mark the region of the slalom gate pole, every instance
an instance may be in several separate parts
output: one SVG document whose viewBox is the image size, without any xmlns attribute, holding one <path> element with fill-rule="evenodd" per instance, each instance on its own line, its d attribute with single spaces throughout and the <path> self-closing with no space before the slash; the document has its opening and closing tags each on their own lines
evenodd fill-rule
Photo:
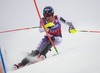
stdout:
<svg viewBox="0 0 100 73">
<path fill-rule="evenodd" d="M 42 23 L 42 25 L 46 34 L 48 38 L 55 50 L 58 55 L 58 51 L 56 47 L 48 34 L 45 27 L 44 28 L 44 24 L 41 17 L 39 10 L 37 5 L 36 0 L 34 0 L 34 4 L 39 18 L 41 23 Z"/>
<path fill-rule="evenodd" d="M 100 31 L 98 30 L 75 30 L 78 32 L 87 32 L 96 33 L 100 33 Z"/>
<path fill-rule="evenodd" d="M 7 73 L 5 64 L 4 60 L 1 49 L 0 47 L 0 56 L 3 68 L 4 73 Z"/>
<path fill-rule="evenodd" d="M 40 28 L 41 27 L 37 26 L 35 27 L 23 28 L 14 29 L 2 31 L 0 31 L 0 33 L 4 33 L 17 31 L 24 30 L 32 29 L 36 28 Z"/>
</svg>

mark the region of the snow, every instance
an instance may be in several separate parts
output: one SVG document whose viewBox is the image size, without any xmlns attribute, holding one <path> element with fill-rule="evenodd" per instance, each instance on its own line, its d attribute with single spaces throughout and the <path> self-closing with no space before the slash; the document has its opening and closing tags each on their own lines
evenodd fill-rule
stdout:
<svg viewBox="0 0 100 73">
<path fill-rule="evenodd" d="M 67 32 L 68 28 L 66 25 L 62 25 L 63 37 L 63 42 L 58 46 L 56 46 L 60 54 L 57 55 L 52 57 L 53 54 L 57 54 L 56 53 L 53 47 L 52 50 L 52 51 L 47 54 L 48 58 L 40 62 L 27 66 L 24 67 L 14 71 L 12 71 L 12 68 L 13 64 L 20 62 L 27 54 L 27 52 L 32 52 L 30 51 L 36 49 L 36 48 L 38 44 L 45 34 L 46 33 L 39 33 L 39 32 L 38 28 L 34 29 L 26 30 L 19 31 L 6 33 L 0 34 L 0 46 L 2 49 L 6 65 L 8 73 L 34 73 L 32 72 L 39 73 L 47 73 L 45 72 L 52 73 L 96 73 L 100 73 L 100 34 L 98 33 L 82 32 L 78 32 L 75 34 L 71 34 Z M 54 7 L 56 13 L 61 16 L 65 18 L 67 21 L 67 19 L 73 22 L 73 23 L 76 28 L 76 29 L 93 30 L 100 30 L 100 5 L 100 1 L 96 0 L 74 0 L 76 1 L 71 0 L 67 0 L 59 1 L 58 5 L 57 2 L 56 4 L 57 0 L 51 1 L 50 2 L 43 0 L 44 1 L 39 0 L 36 2 L 38 2 L 39 8 L 42 14 L 42 10 L 46 5 L 50 5 Z M 0 31 L 5 30 L 19 28 L 29 27 L 38 26 L 39 24 L 39 19 L 36 13 L 36 11 L 32 0 L 29 1 L 25 0 L 15 0 L 17 1 L 10 0 L 0 1 L 1 4 L 0 9 L 1 10 L 0 17 Z M 66 10 L 65 8 L 66 5 Z"/>
<path fill-rule="evenodd" d="M 23 72 L 27 73 L 28 72 L 32 73 L 33 72 L 38 73 L 42 72 L 41 73 L 49 72 L 47 73 L 60 73 L 58 72 L 67 73 L 65 72 L 72 73 L 98 73 L 100 72 L 99 67 L 100 69 L 100 60 L 99 55 L 100 57 L 100 51 L 99 46 L 100 48 L 100 42 L 99 44 L 100 40 L 100 34 L 84 33 L 80 34 L 82 33 L 78 33 L 73 35 L 72 34 L 68 35 L 72 38 L 66 39 L 65 37 L 63 38 L 67 41 L 64 42 L 57 48 L 60 54 L 57 55 L 52 57 L 51 56 L 56 53 L 53 49 L 52 47 L 52 51 L 54 52 L 49 52 L 48 56 L 49 56 L 46 60 L 39 62 L 38 63 L 27 66 L 20 69 L 12 72 L 12 71 L 7 72 L 10 73 L 19 73 Z M 12 63 L 14 62 L 17 61 L 18 63 L 18 56 L 16 60 L 16 55 L 17 54 L 12 54 L 14 55 L 12 56 L 14 59 L 15 60 Z M 69 46 L 67 40 L 73 40 L 75 41 L 70 41 L 69 44 L 70 42 Z M 19 50 L 18 49 L 14 52 L 13 50 L 13 53 L 14 53 Z M 84 39 L 85 41 L 80 40 L 80 39 Z M 24 34 L 27 31 L 23 31 Z M 91 38 L 85 39 L 88 37 L 89 37 Z M 19 46 L 21 47 L 24 45 Z M 18 51 L 22 52 L 21 50 Z M 33 33 L 32 31 L 31 35 Z M 23 35 L 22 34 L 20 35 L 19 36 Z M 66 46 L 67 45 L 68 45 L 68 47 Z M 19 61 L 21 60 L 20 58 Z M 11 63 L 10 64 L 8 65 L 11 65 Z M 19 34 L 19 32 L 17 33 Z M 25 35 L 24 37 L 26 37 Z M 77 35 L 77 39 L 76 37 Z M 31 33 L 31 30 L 30 31 Z M 91 37 L 90 36 L 91 34 Z M 72 36 L 74 37 L 71 37 Z"/>
</svg>

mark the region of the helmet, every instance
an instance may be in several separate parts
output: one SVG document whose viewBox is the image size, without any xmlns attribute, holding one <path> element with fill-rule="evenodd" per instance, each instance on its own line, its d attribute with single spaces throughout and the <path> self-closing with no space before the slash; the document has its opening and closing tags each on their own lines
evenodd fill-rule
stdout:
<svg viewBox="0 0 100 73">
<path fill-rule="evenodd" d="M 54 13 L 54 9 L 50 6 L 46 6 L 43 10 L 43 14 L 45 17 L 45 14 L 52 14 L 53 17 Z"/>
</svg>

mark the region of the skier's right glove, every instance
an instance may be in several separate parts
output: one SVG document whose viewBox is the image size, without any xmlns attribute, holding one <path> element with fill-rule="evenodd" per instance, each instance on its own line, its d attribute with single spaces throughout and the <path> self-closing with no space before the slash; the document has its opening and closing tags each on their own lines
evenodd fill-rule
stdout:
<svg viewBox="0 0 100 73">
<path fill-rule="evenodd" d="M 47 31 L 54 26 L 54 23 L 52 22 L 50 22 L 44 25 L 44 27 L 45 27 Z"/>
</svg>

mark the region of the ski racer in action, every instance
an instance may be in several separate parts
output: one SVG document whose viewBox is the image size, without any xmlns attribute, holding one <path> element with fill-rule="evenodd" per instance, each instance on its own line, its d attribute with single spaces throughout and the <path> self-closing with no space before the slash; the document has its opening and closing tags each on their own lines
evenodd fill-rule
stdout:
<svg viewBox="0 0 100 73">
<path fill-rule="evenodd" d="M 43 21 L 44 25 L 45 29 L 46 27 L 46 30 L 54 44 L 55 45 L 59 45 L 62 41 L 62 35 L 61 24 L 64 24 L 69 26 L 69 31 L 68 29 L 69 33 L 75 33 L 76 32 L 75 28 L 72 23 L 67 21 L 61 17 L 57 16 L 59 15 L 54 15 L 54 9 L 50 6 L 46 6 L 43 10 L 43 15 L 44 17 L 42 19 L 42 22 L 41 21 L 40 20 L 40 25 L 41 29 L 40 27 L 39 30 L 41 33 L 44 32 L 44 27 L 43 29 L 42 24 Z M 47 36 L 45 35 L 44 37 L 40 42 L 36 50 L 32 51 L 32 53 L 31 53 L 27 56 L 19 63 L 17 65 L 15 64 L 16 67 L 19 68 L 28 64 L 31 64 L 45 59 L 46 57 L 46 53 L 47 55 L 48 51 L 51 51 L 52 45 L 49 40 Z"/>
</svg>

